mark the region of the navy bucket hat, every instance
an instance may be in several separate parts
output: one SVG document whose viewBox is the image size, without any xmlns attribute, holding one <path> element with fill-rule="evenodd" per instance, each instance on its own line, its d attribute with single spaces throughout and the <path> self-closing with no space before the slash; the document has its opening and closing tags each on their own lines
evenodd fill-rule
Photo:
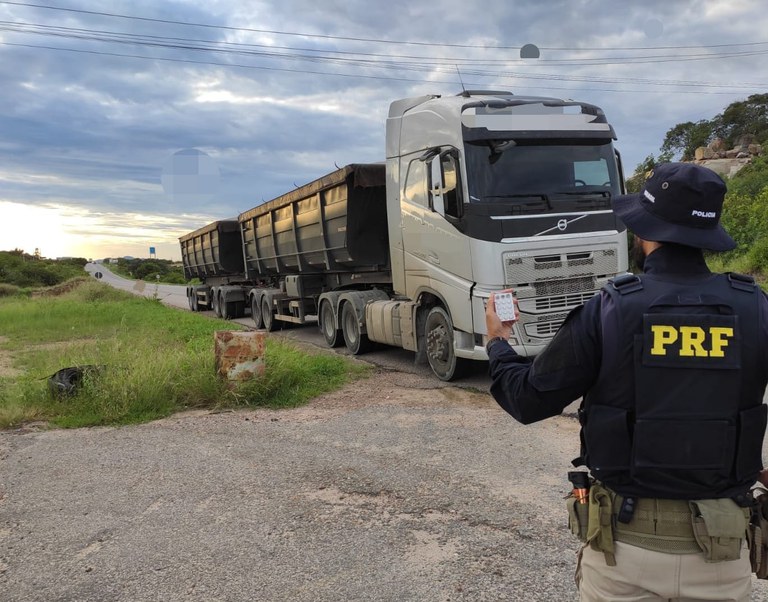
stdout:
<svg viewBox="0 0 768 602">
<path fill-rule="evenodd" d="M 720 176 L 708 168 L 691 163 L 664 163 L 655 167 L 640 193 L 614 196 L 612 200 L 613 209 L 617 216 L 640 238 L 651 241 L 675 243 L 715 251 L 726 251 L 735 248 L 736 244 L 719 223 L 726 190 L 726 185 Z"/>
</svg>

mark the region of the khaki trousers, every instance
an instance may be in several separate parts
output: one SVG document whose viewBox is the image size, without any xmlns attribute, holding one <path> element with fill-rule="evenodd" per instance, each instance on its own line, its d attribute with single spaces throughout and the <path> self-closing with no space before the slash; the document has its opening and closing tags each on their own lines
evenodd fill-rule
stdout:
<svg viewBox="0 0 768 602">
<path fill-rule="evenodd" d="M 694 602 L 698 601 L 749 602 L 751 590 L 751 571 L 746 543 L 739 560 L 710 563 L 705 562 L 703 554 L 671 554 L 652 551 L 621 542 L 615 542 L 616 567 L 607 566 L 603 553 L 594 551 L 588 546 L 583 549 L 580 556 L 580 572 L 579 589 L 581 602 L 646 602 L 657 601 Z"/>
</svg>

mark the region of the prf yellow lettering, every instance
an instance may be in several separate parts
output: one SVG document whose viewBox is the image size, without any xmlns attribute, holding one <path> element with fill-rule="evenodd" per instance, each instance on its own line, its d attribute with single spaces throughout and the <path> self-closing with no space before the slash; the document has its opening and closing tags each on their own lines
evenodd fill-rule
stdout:
<svg viewBox="0 0 768 602">
<path fill-rule="evenodd" d="M 677 330 L 673 326 L 657 325 L 652 325 L 651 328 L 653 335 L 653 346 L 651 350 L 651 355 L 666 355 L 666 351 L 665 346 L 673 343 L 677 340 L 678 336 Z"/>
<path fill-rule="evenodd" d="M 734 337 L 733 328 L 725 327 L 710 327 L 711 340 L 712 338 L 711 345 L 710 357 L 724 357 L 724 353 L 723 348 L 728 346 L 727 337 Z"/>
<path fill-rule="evenodd" d="M 667 347 L 680 340 L 680 346 L 678 352 L 679 357 L 707 357 L 720 358 L 725 357 L 725 349 L 729 343 L 728 339 L 734 336 L 733 328 L 727 327 L 711 327 L 706 331 L 700 326 L 682 326 L 678 328 L 668 325 L 651 325 L 651 330 L 653 337 L 653 344 L 650 351 L 651 355 L 663 356 L 667 355 Z M 703 345 L 709 341 L 709 352 Z"/>
<path fill-rule="evenodd" d="M 679 355 L 683 357 L 708 357 L 708 352 L 704 349 L 702 344 L 706 336 L 703 328 L 696 326 L 680 326 L 681 340 L 681 346 Z"/>
</svg>

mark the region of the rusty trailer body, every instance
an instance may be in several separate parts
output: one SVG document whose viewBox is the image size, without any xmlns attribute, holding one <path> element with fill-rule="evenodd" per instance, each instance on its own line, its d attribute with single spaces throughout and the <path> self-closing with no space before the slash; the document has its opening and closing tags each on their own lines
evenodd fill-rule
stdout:
<svg viewBox="0 0 768 602">
<path fill-rule="evenodd" d="M 340 274 L 367 272 L 387 272 L 389 264 L 385 187 L 385 164 L 350 164 L 349 165 L 239 215 L 245 262 L 246 278 L 251 281 L 289 275 L 328 274 Z"/>
<path fill-rule="evenodd" d="M 181 252 L 185 279 L 197 278 L 203 281 L 213 278 L 242 278 L 243 272 L 243 253 L 238 220 L 234 219 L 222 220 L 211 223 L 180 238 Z"/>
</svg>

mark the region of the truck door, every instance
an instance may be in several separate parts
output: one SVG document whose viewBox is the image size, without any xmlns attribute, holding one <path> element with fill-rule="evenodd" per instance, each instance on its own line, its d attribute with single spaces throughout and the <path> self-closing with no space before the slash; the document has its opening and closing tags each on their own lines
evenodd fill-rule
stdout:
<svg viewBox="0 0 768 602">
<path fill-rule="evenodd" d="M 455 327 L 472 333 L 472 322 L 470 313 L 454 312 L 456 306 L 468 307 L 469 291 L 473 282 L 469 240 L 456 226 L 462 213 L 463 196 L 458 152 L 455 148 L 434 149 L 410 162 L 406 184 L 406 198 L 409 202 L 404 205 L 403 233 L 406 261 L 406 294 L 414 299 L 422 291 L 429 290 L 441 297 L 450 307 Z M 420 189 L 424 192 L 420 195 L 413 192 Z M 421 177 L 421 186 L 416 182 Z"/>
</svg>

